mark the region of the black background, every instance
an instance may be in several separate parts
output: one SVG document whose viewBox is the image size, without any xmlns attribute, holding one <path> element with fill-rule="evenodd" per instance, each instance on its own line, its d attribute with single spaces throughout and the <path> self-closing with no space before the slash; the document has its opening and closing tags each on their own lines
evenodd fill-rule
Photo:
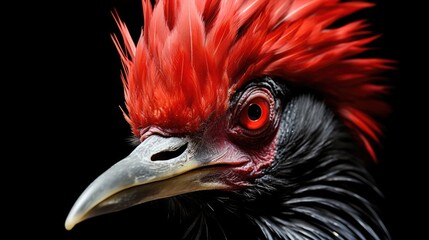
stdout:
<svg viewBox="0 0 429 240">
<path fill-rule="evenodd" d="M 98 0 L 94 1 L 68 1 L 19 3 L 15 6 L 5 6 L 4 11 L 13 10 L 13 14 L 3 21 L 4 79 L 3 88 L 5 132 L 12 134 L 6 138 L 4 174 L 5 218 L 9 230 L 16 235 L 27 235 L 58 239 L 100 239 L 104 237 L 119 236 L 134 239 L 153 239 L 144 235 L 147 230 L 160 229 L 160 236 L 167 236 L 177 230 L 162 228 L 161 213 L 151 212 L 150 206 L 136 206 L 136 211 L 128 210 L 91 219 L 79 224 L 71 231 L 65 231 L 64 221 L 75 200 L 91 181 L 110 166 L 127 155 L 133 149 L 127 140 L 131 133 L 119 107 L 123 105 L 122 84 L 120 78 L 121 62 L 109 34 L 118 33 L 111 12 L 116 8 L 136 39 L 139 35 L 142 21 L 140 0 Z M 398 61 L 396 70 L 386 73 L 393 88 L 391 96 L 387 98 L 393 108 L 392 114 L 384 121 L 386 133 L 379 151 L 379 163 L 374 170 L 375 176 L 386 197 L 382 207 L 387 226 L 395 239 L 419 239 L 427 222 L 426 203 L 422 194 L 427 192 L 424 162 L 428 160 L 424 154 L 427 143 L 425 93 L 423 82 L 428 81 L 423 64 L 427 62 L 414 56 L 425 56 L 424 39 L 419 33 L 423 31 L 417 6 L 403 5 L 403 1 L 381 0 L 374 8 L 365 10 L 359 15 L 368 19 L 374 32 L 383 34 L 374 44 L 379 49 L 374 51 L 379 56 Z"/>
</svg>

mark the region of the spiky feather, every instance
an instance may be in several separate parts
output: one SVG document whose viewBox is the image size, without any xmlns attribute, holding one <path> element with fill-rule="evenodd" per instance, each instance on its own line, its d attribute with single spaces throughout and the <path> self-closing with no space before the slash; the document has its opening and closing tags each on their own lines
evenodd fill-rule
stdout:
<svg viewBox="0 0 429 240">
<path fill-rule="evenodd" d="M 150 1 L 143 0 L 144 27 L 136 45 L 125 24 L 115 15 L 121 34 L 123 43 L 113 34 L 113 38 L 122 60 L 124 69 L 123 79 L 127 112 L 123 112 L 134 133 L 138 137 L 143 128 L 154 125 L 175 133 L 197 131 L 204 122 L 223 114 L 226 110 L 230 97 L 240 87 L 248 81 L 263 76 L 272 76 L 319 93 L 357 137 L 371 155 L 376 159 L 372 144 L 378 141 L 381 131 L 380 126 L 375 119 L 388 111 L 388 107 L 382 100 L 380 96 L 385 93 L 387 87 L 379 84 L 380 73 L 389 67 L 389 61 L 377 58 L 360 58 L 356 56 L 368 50 L 366 46 L 376 38 L 368 31 L 366 21 L 358 20 L 341 26 L 333 27 L 337 21 L 359 10 L 372 6 L 370 3 L 358 1 L 342 2 L 338 0 L 289 0 L 281 1 L 259 0 L 238 0 L 232 1 L 210 0 L 159 0 L 153 8 Z"/>
</svg>

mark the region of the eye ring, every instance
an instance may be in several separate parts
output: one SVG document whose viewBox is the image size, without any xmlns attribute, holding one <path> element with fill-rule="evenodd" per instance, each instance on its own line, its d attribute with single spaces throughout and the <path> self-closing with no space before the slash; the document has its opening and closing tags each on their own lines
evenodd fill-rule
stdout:
<svg viewBox="0 0 429 240">
<path fill-rule="evenodd" d="M 243 109 L 240 114 L 240 124 L 245 128 L 249 130 L 257 130 L 262 128 L 269 122 L 270 116 L 270 104 L 266 98 L 260 97 L 255 97 L 247 102 L 245 107 Z"/>
</svg>

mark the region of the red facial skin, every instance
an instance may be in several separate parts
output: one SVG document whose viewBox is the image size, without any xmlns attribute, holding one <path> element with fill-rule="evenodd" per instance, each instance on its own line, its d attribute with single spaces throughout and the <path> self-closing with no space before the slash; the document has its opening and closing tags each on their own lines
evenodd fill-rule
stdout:
<svg viewBox="0 0 429 240">
<path fill-rule="evenodd" d="M 278 117 L 279 113 L 275 108 L 275 99 L 267 88 L 252 88 L 242 94 L 235 106 L 231 106 L 231 110 L 224 115 L 219 117 L 213 121 L 209 121 L 202 125 L 199 131 L 191 134 L 184 134 L 179 131 L 152 126 L 140 130 L 140 141 L 143 141 L 150 136 L 154 134 L 167 137 L 172 136 L 186 136 L 196 140 L 196 142 L 201 142 L 202 149 L 201 150 L 207 154 L 202 161 L 209 161 L 209 167 L 218 169 L 212 172 L 206 177 L 228 185 L 233 189 L 249 186 L 253 180 L 261 175 L 263 170 L 270 166 L 275 158 L 277 141 Z M 256 104 L 260 109 L 260 115 L 253 116 L 249 116 L 249 107 Z"/>
<path fill-rule="evenodd" d="M 234 188 L 239 188 L 247 186 L 256 178 L 262 175 L 262 171 L 271 165 L 275 158 L 277 141 L 277 129 L 275 129 L 265 141 L 257 144 L 251 142 L 247 142 L 243 136 L 236 136 L 240 133 L 232 133 L 225 130 L 229 120 L 226 116 L 224 119 L 211 125 L 203 134 L 203 138 L 212 140 L 211 144 L 216 149 L 220 150 L 224 154 L 222 158 L 215 160 L 222 163 L 222 165 L 228 167 L 214 174 L 216 178 Z M 254 139 L 246 139 L 250 141 Z"/>
</svg>

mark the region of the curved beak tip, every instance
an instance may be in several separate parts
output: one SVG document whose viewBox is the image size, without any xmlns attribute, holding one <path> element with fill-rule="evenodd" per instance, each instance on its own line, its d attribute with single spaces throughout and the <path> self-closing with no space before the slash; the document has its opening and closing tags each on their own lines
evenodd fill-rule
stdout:
<svg viewBox="0 0 429 240">
<path fill-rule="evenodd" d="M 88 212 L 84 211 L 78 211 L 76 205 L 76 203 L 72 208 L 68 214 L 64 225 L 66 230 L 71 230 L 79 223 L 83 221 L 88 218 L 87 215 Z M 78 203 L 81 201 L 77 201 Z"/>
<path fill-rule="evenodd" d="M 65 226 L 66 230 L 70 230 L 77 224 L 82 221 L 82 219 L 77 217 L 75 214 L 72 214 L 70 212 L 66 219 L 65 224 Z"/>
<path fill-rule="evenodd" d="M 71 230 L 75 225 L 75 223 L 71 221 L 67 218 L 66 223 L 65 221 L 65 226 L 66 230 Z"/>
</svg>

